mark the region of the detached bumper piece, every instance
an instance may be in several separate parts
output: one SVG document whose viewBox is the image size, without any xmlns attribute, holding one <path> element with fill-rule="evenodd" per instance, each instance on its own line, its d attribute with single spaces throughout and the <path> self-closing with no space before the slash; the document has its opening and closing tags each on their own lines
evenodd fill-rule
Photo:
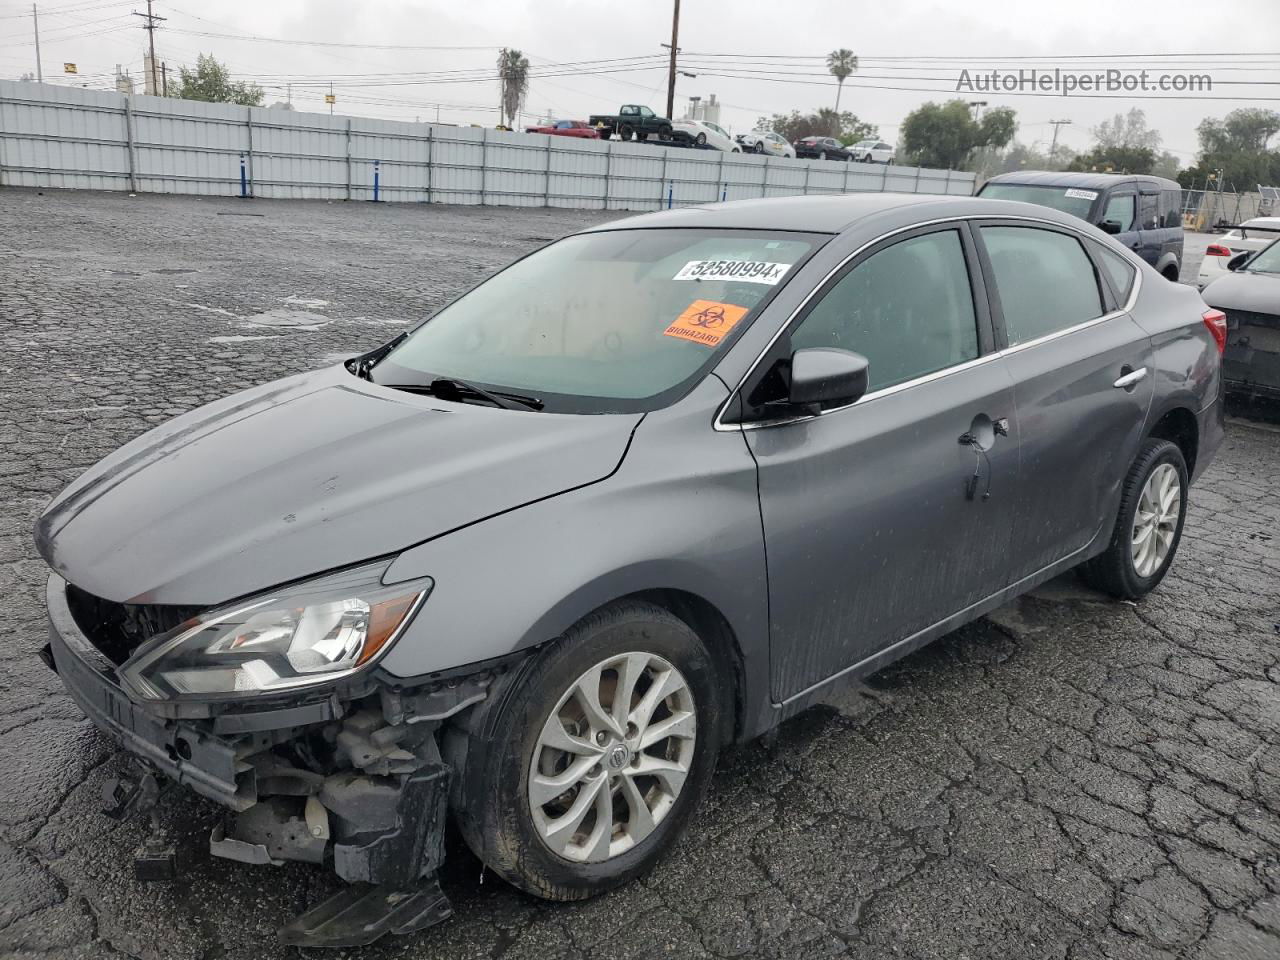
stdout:
<svg viewBox="0 0 1280 960">
<path fill-rule="evenodd" d="M 301 947 L 351 947 L 369 945 L 387 933 L 402 935 L 418 932 L 445 920 L 453 913 L 450 905 L 433 874 L 420 880 L 414 887 L 377 886 L 362 884 L 348 886 L 297 918 L 280 930 L 280 938 L 283 943 Z"/>
</svg>

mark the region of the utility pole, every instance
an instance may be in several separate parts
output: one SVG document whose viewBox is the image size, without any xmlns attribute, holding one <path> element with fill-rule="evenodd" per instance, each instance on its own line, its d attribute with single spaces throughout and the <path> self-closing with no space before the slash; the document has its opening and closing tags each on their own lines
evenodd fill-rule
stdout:
<svg viewBox="0 0 1280 960">
<path fill-rule="evenodd" d="M 162 68 L 162 95 L 167 98 L 168 97 L 167 78 L 167 62 L 163 62 L 161 66 Z"/>
<path fill-rule="evenodd" d="M 1059 130 L 1062 125 L 1069 125 L 1073 122 L 1069 119 L 1064 119 L 1060 120 L 1052 120 L 1048 122 L 1054 127 L 1054 131 L 1049 154 L 1049 160 L 1052 161 L 1056 151 L 1056 145 L 1058 141 Z"/>
<path fill-rule="evenodd" d="M 157 21 L 163 21 L 167 18 L 152 14 L 152 0 L 147 0 L 147 14 L 142 14 L 135 11 L 134 14 L 145 19 L 144 29 L 148 31 L 149 36 L 150 94 L 159 96 L 161 87 L 159 77 L 157 73 L 154 40 L 154 33 Z"/>
<path fill-rule="evenodd" d="M 37 63 L 37 78 L 38 82 L 43 82 L 42 66 L 39 41 L 38 18 L 36 4 L 32 3 L 32 10 L 35 47 L 35 51 Z"/>
<path fill-rule="evenodd" d="M 672 35 L 670 46 L 669 75 L 666 115 L 669 120 L 673 116 L 676 75 L 677 69 L 678 37 L 680 0 L 674 0 Z"/>
</svg>

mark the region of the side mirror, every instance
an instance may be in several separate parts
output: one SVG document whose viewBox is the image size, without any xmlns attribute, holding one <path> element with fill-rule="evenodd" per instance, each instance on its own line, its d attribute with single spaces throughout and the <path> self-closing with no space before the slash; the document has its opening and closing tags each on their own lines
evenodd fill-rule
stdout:
<svg viewBox="0 0 1280 960">
<path fill-rule="evenodd" d="M 1226 265 L 1228 270 L 1233 272 L 1238 270 L 1244 266 L 1251 256 L 1251 253 L 1246 252 L 1235 255 L 1229 259 Z"/>
<path fill-rule="evenodd" d="M 867 391 L 869 362 L 865 356 L 838 348 L 815 347 L 797 350 L 792 354 L 788 400 L 790 404 L 801 406 L 820 405 L 826 403 L 841 403 L 850 404 L 861 398 Z"/>
<path fill-rule="evenodd" d="M 1114 235 L 1121 233 L 1122 227 L 1119 222 L 1112 220 L 1105 220 L 1100 224 L 1100 228 L 1107 234 Z"/>
</svg>

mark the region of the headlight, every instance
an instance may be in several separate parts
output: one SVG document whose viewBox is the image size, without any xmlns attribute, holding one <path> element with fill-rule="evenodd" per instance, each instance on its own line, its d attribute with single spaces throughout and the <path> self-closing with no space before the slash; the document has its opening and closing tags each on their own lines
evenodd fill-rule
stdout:
<svg viewBox="0 0 1280 960">
<path fill-rule="evenodd" d="M 141 699 L 157 700 L 244 697 L 332 682 L 366 666 L 387 649 L 407 625 L 434 585 L 430 578 L 385 586 L 379 581 L 388 564 L 378 563 L 274 591 L 202 613 L 144 645 L 120 670 L 125 685 Z"/>
</svg>

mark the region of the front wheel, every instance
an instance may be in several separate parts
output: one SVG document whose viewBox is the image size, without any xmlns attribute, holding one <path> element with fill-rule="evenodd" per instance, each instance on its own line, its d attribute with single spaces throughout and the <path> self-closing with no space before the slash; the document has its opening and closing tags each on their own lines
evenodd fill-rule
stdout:
<svg viewBox="0 0 1280 960">
<path fill-rule="evenodd" d="M 762 142 L 757 141 L 752 148 L 752 152 L 759 154 L 764 154 L 764 146 Z"/>
<path fill-rule="evenodd" d="M 707 138 L 705 133 L 700 133 L 696 136 L 695 141 L 698 146 L 705 146 L 707 142 Z"/>
<path fill-rule="evenodd" d="M 550 900 L 581 900 L 624 883 L 649 869 L 683 832 L 711 777 L 718 752 L 721 711 L 716 675 L 709 652 L 688 625 L 659 606 L 629 601 L 590 616 L 503 681 L 470 719 L 454 805 L 461 834 L 480 859 L 514 886 Z"/>
<path fill-rule="evenodd" d="M 1166 575 L 1178 548 L 1186 514 L 1189 477 L 1184 457 L 1179 447 L 1170 441 L 1151 439 L 1144 443 L 1125 480 L 1115 528 L 1106 551 L 1079 567 L 1082 578 L 1091 586 L 1120 599 L 1137 599 L 1152 591 Z"/>
</svg>

